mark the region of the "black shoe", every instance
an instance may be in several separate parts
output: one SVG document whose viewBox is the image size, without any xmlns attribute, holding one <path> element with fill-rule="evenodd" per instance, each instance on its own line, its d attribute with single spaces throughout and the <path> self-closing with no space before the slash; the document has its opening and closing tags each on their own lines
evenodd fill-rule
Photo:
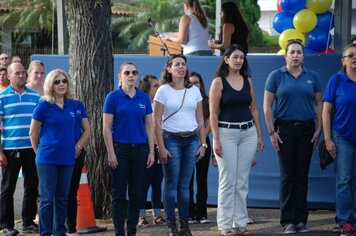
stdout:
<svg viewBox="0 0 356 236">
<path fill-rule="evenodd" d="M 7 228 L 3 229 L 3 234 L 6 236 L 14 236 L 19 234 L 19 231 L 13 228 Z"/>
<path fill-rule="evenodd" d="M 27 226 L 23 226 L 22 231 L 24 233 L 39 233 L 39 229 L 38 225 L 33 223 L 33 224 Z"/>
</svg>

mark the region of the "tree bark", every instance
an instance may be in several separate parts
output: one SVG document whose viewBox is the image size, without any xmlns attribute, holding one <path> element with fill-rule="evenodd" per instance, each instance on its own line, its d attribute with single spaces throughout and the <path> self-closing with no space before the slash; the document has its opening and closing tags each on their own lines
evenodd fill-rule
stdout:
<svg viewBox="0 0 356 236">
<path fill-rule="evenodd" d="M 109 176 L 107 170 L 106 148 L 103 140 L 102 127 L 102 108 L 105 97 L 113 88 L 114 83 L 113 78 L 113 70 L 112 41 L 110 28 L 111 20 L 111 9 L 110 0 L 67 0 L 65 3 L 69 36 L 69 60 L 70 74 L 76 85 L 75 90 L 77 98 L 81 100 L 85 104 L 91 126 L 91 138 L 86 148 L 87 152 L 86 162 L 87 172 L 95 214 L 97 218 L 108 218 L 111 214 L 111 207 L 109 185 Z"/>
</svg>

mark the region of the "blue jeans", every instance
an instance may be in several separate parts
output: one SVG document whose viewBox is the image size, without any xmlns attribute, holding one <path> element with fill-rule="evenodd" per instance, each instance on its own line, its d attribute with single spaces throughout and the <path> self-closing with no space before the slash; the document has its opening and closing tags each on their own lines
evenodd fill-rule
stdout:
<svg viewBox="0 0 356 236">
<path fill-rule="evenodd" d="M 335 162 L 336 172 L 336 211 L 337 217 L 339 221 L 346 221 L 353 224 L 356 224 L 356 143 L 352 143 L 339 136 L 337 132 L 333 131 L 332 138 L 336 146 L 337 153 Z"/>
<path fill-rule="evenodd" d="M 40 203 L 39 213 L 40 231 L 40 236 L 47 236 L 51 235 L 60 236 L 66 235 L 65 218 L 66 220 L 68 195 L 73 171 L 73 166 L 56 165 L 46 164 L 37 164 L 37 169 L 39 181 Z"/>
<path fill-rule="evenodd" d="M 118 163 L 118 167 L 115 169 L 109 168 L 110 172 L 111 184 L 112 212 L 113 223 L 114 223 L 116 236 L 125 236 L 124 223 L 127 218 L 127 236 L 134 236 L 136 233 L 136 226 L 138 222 L 140 208 L 143 200 L 144 192 L 144 178 L 141 177 L 146 168 L 148 155 L 148 144 L 128 144 L 114 143 L 114 149 Z M 125 211 L 126 203 L 126 194 L 128 188 L 128 201 L 127 216 Z"/>
<path fill-rule="evenodd" d="M 175 220 L 175 200 L 177 195 L 177 203 L 179 214 L 179 218 L 186 221 L 189 217 L 189 185 L 192 174 L 195 167 L 196 155 L 199 145 L 198 135 L 196 134 L 189 137 L 181 137 L 164 132 L 163 135 L 165 146 L 171 155 L 167 164 L 163 165 L 163 171 L 165 183 L 163 196 L 163 200 L 165 209 L 165 213 L 168 220 Z"/>
</svg>

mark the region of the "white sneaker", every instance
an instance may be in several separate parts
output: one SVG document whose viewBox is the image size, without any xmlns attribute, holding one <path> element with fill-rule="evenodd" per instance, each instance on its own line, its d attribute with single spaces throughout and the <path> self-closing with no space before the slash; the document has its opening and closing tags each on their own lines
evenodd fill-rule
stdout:
<svg viewBox="0 0 356 236">
<path fill-rule="evenodd" d="M 210 220 L 206 217 L 202 217 L 199 222 L 202 224 L 206 224 L 210 223 Z"/>
</svg>

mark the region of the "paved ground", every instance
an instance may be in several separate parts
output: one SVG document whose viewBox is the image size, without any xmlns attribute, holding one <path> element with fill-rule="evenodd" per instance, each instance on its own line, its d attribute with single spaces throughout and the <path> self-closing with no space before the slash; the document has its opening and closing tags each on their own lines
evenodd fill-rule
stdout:
<svg viewBox="0 0 356 236">
<path fill-rule="evenodd" d="M 281 228 L 279 224 L 279 209 L 261 209 L 253 208 L 248 211 L 253 217 L 256 223 L 248 225 L 248 229 L 251 231 L 252 235 L 281 235 Z M 334 220 L 335 212 L 331 211 L 319 210 L 314 211 L 310 211 L 308 226 L 311 230 L 311 233 L 299 234 L 297 235 L 316 236 L 334 236 L 339 234 L 331 233 L 334 226 Z M 194 236 L 216 236 L 220 235 L 216 225 L 216 208 L 212 207 L 208 209 L 208 217 L 211 223 L 207 224 L 196 224 L 190 225 L 190 227 Z M 15 202 L 16 228 L 19 229 L 21 228 L 20 212 L 21 206 L 23 178 L 19 178 L 18 185 L 15 196 Z M 166 226 L 150 226 L 150 227 L 139 229 L 137 236 L 167 236 L 167 230 Z M 107 231 L 105 232 L 88 234 L 89 235 L 101 235 L 105 236 L 114 235 L 114 228 L 111 219 L 109 220 L 97 220 L 96 222 L 98 227 L 106 227 Z M 148 215 L 147 220 L 152 221 L 150 214 L 150 211 L 147 211 Z"/>
<path fill-rule="evenodd" d="M 248 229 L 251 231 L 252 235 L 281 235 L 281 228 L 279 225 L 279 213 L 278 209 L 257 209 L 253 208 L 249 209 L 249 213 L 254 217 L 255 223 L 248 226 Z M 334 236 L 339 234 L 332 233 L 332 229 L 334 225 L 334 220 L 335 212 L 331 211 L 317 210 L 319 211 L 310 211 L 309 221 L 308 225 L 311 230 L 311 233 L 299 234 L 297 235 L 316 236 Z M 209 208 L 208 216 L 211 221 L 209 224 L 192 224 L 190 227 L 194 236 L 216 236 L 220 235 L 216 225 L 216 208 Z M 139 229 L 137 236 L 167 236 L 167 230 L 166 226 L 150 226 L 146 228 Z M 101 235 L 105 236 L 114 235 L 114 228 L 111 220 L 97 220 L 96 222 L 98 227 L 108 227 L 106 232 L 87 234 L 90 235 Z M 20 229 L 21 222 L 17 221 L 16 227 Z M 150 214 L 148 215 L 147 220 L 151 220 Z"/>
</svg>

